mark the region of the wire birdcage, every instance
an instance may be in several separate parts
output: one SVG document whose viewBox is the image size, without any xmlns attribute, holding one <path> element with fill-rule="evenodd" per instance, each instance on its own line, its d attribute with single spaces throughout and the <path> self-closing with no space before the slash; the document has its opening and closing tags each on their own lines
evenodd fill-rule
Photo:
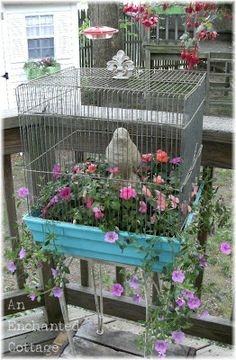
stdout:
<svg viewBox="0 0 236 360">
<path fill-rule="evenodd" d="M 195 185 L 198 181 L 202 148 L 202 128 L 205 93 L 205 73 L 182 70 L 132 69 L 132 76 L 125 78 L 114 77 L 112 72 L 107 69 L 89 68 L 69 68 L 52 75 L 37 79 L 21 85 L 17 89 L 17 98 L 21 133 L 25 156 L 25 170 L 27 183 L 32 195 L 29 201 L 29 212 L 38 214 L 40 199 L 43 204 L 42 190 L 55 180 L 55 164 L 59 165 L 62 176 L 69 178 L 66 186 L 73 184 L 73 191 L 81 191 L 80 185 L 88 175 L 96 182 L 113 182 L 117 189 L 128 187 L 141 191 L 145 201 L 149 189 L 154 189 L 151 196 L 156 192 L 158 198 L 164 186 L 167 190 L 167 196 L 173 195 L 177 202 L 167 204 L 167 210 L 175 210 L 178 204 L 178 220 L 181 229 L 186 218 L 186 214 Z M 163 207 L 154 206 L 151 199 L 142 224 L 136 229 L 128 226 L 116 224 L 120 229 L 135 232 L 151 233 L 153 216 L 163 215 Z M 56 219 L 71 222 L 75 220 L 72 214 L 84 204 L 85 195 L 80 193 L 73 201 L 64 202 Z M 88 173 L 85 169 L 92 165 L 96 165 L 96 169 L 102 169 L 101 173 Z M 123 204 L 119 207 L 117 219 L 119 219 L 127 208 L 122 209 Z M 84 224 L 96 225 L 98 219 L 94 219 Z M 140 204 L 136 203 L 136 209 L 139 214 Z M 53 185 L 51 196 L 56 195 Z M 108 169 L 117 169 L 117 175 L 113 172 Z M 77 223 L 80 223 L 80 217 L 77 213 Z M 149 164 L 152 158 L 155 164 Z M 102 191 L 102 186 L 96 191 Z M 47 218 L 51 219 L 48 211 Z"/>
</svg>

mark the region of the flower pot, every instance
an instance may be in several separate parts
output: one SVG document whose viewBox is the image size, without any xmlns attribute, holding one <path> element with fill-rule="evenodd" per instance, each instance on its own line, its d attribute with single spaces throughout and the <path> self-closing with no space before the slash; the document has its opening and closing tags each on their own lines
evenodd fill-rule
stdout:
<svg viewBox="0 0 236 360">
<path fill-rule="evenodd" d="M 123 231 L 119 231 L 119 240 L 128 245 L 123 250 L 115 243 L 109 243 L 104 241 L 104 237 L 105 233 L 97 227 L 87 226 L 44 219 L 30 215 L 24 215 L 23 220 L 32 233 L 34 241 L 41 243 L 46 242 L 48 234 L 54 234 L 55 241 L 46 247 L 65 254 L 86 258 L 133 266 L 142 266 L 145 255 L 145 251 L 140 251 L 137 246 L 137 243 L 144 248 L 147 248 L 149 240 L 153 239 L 153 235 L 138 234 L 130 233 Z M 157 272 L 161 272 L 165 266 L 170 265 L 174 261 L 176 254 L 180 252 L 181 248 L 181 240 L 174 238 L 170 238 L 162 236 L 155 236 L 155 241 L 154 250 L 158 256 L 157 260 L 153 267 L 153 271 Z M 194 216 L 191 212 L 186 219 L 186 226 L 190 225 Z M 202 186 L 201 186 L 196 197 L 194 204 L 199 202 L 202 191 Z M 129 243 L 133 238 L 137 241 Z"/>
<path fill-rule="evenodd" d="M 144 257 L 144 252 L 140 252 L 137 247 L 132 243 L 127 245 L 127 247 L 122 251 L 116 243 L 109 243 L 104 241 L 104 232 L 97 227 L 79 225 L 56 221 L 47 220 L 37 217 L 26 215 L 23 219 L 29 229 L 32 233 L 34 240 L 38 242 L 46 242 L 48 234 L 54 234 L 56 238 L 53 245 L 50 245 L 50 247 L 61 253 L 76 256 L 100 260 L 127 265 L 136 266 L 142 266 Z M 174 261 L 174 255 L 180 251 L 180 241 L 176 239 L 170 239 L 166 237 L 157 236 L 156 239 L 155 249 L 159 255 L 159 259 L 152 271 L 162 271 L 163 267 Z M 152 239 L 153 235 L 133 234 L 121 231 L 119 234 L 119 238 L 124 242 L 131 238 L 135 239 L 141 245 L 146 247 L 148 239 Z"/>
<path fill-rule="evenodd" d="M 26 73 L 27 77 L 28 80 L 37 79 L 35 78 L 41 77 L 46 75 L 50 75 L 60 70 L 60 65 L 58 64 L 59 65 L 44 67 L 40 67 L 30 68 L 26 69 Z"/>
</svg>

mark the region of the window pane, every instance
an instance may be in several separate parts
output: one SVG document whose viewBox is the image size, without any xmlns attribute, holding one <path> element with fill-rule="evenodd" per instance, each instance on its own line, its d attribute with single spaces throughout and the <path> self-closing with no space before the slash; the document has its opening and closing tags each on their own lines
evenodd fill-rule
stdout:
<svg viewBox="0 0 236 360">
<path fill-rule="evenodd" d="M 42 51 L 42 57 L 54 57 L 54 49 L 52 48 L 43 48 Z"/>
<path fill-rule="evenodd" d="M 29 49 L 28 54 L 29 52 L 29 58 L 32 59 L 37 59 L 41 57 L 40 54 L 40 49 Z"/>
<path fill-rule="evenodd" d="M 53 26 L 45 26 L 41 27 L 41 34 L 39 35 L 44 36 L 52 36 L 53 34 Z"/>
<path fill-rule="evenodd" d="M 53 15 L 42 15 L 44 16 L 40 16 L 40 21 L 41 25 L 53 25 Z"/>
<path fill-rule="evenodd" d="M 52 38 L 48 38 L 44 39 L 40 39 L 40 46 L 41 48 L 45 48 L 54 47 L 54 39 Z"/>
<path fill-rule="evenodd" d="M 40 39 L 29 39 L 28 42 L 28 48 L 31 49 L 40 48 Z"/>
<path fill-rule="evenodd" d="M 29 26 L 38 26 L 39 24 L 39 16 L 26 16 L 26 25 Z"/>
<path fill-rule="evenodd" d="M 38 26 L 36 27 L 27 27 L 27 37 L 30 37 L 39 36 L 39 28 Z"/>
</svg>

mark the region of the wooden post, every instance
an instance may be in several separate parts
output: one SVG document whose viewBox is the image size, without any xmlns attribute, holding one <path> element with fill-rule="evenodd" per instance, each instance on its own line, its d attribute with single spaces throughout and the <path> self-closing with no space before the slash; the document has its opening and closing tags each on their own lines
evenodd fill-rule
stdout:
<svg viewBox="0 0 236 360">
<path fill-rule="evenodd" d="M 5 198 L 8 218 L 9 232 L 12 239 L 12 250 L 15 251 L 19 242 L 19 234 L 17 226 L 17 216 L 15 202 L 13 195 L 14 195 L 14 190 L 13 179 L 11 159 L 11 155 L 7 154 L 9 155 L 4 155 L 4 182 Z M 24 288 L 25 279 L 23 266 L 20 264 L 17 265 L 16 273 L 17 283 L 20 290 Z"/>
<path fill-rule="evenodd" d="M 47 292 L 44 296 L 45 307 L 49 324 L 54 324 L 65 321 L 63 319 L 60 304 L 57 298 L 50 296 Z M 41 272 L 40 270 L 41 284 L 43 289 L 46 290 L 45 286 L 48 282 L 48 280 L 52 278 L 51 268 L 55 268 L 55 264 L 51 258 L 48 258 L 48 262 L 43 263 L 43 266 Z"/>
<path fill-rule="evenodd" d="M 123 286 L 125 282 L 125 277 L 126 279 L 124 272 L 124 268 L 122 267 L 116 267 L 116 281 L 122 285 Z M 123 294 L 124 296 L 124 293 Z"/>
<path fill-rule="evenodd" d="M 119 18 L 120 14 L 119 9 L 119 5 L 114 1 L 112 2 L 89 2 L 89 10 L 91 22 L 91 26 L 101 26 L 105 24 L 106 26 L 118 29 L 119 27 Z M 106 68 L 106 64 L 117 52 L 119 50 L 123 49 L 123 42 L 122 40 L 123 32 L 120 30 L 118 34 L 114 34 L 111 39 L 98 40 L 93 42 L 93 66 L 97 68 Z"/>
<path fill-rule="evenodd" d="M 156 286 L 156 288 L 153 284 L 152 291 L 152 304 L 158 305 L 158 299 L 159 293 L 157 293 L 161 291 L 161 286 L 160 277 L 159 273 L 154 273 L 153 276 L 153 280 Z"/>
<path fill-rule="evenodd" d="M 213 167 L 209 166 L 205 166 L 204 168 L 203 166 L 203 176 L 202 176 L 204 183 L 204 187 L 202 197 L 202 209 L 200 209 L 200 218 L 203 210 L 208 201 L 207 192 L 212 188 L 213 172 Z M 200 224 L 199 231 L 197 237 L 200 244 L 203 248 L 205 253 L 206 246 L 209 230 L 204 224 L 204 222 Z M 203 268 L 196 279 L 195 285 L 198 289 L 198 293 L 200 297 L 201 295 L 201 290 L 204 272 Z M 207 210 L 204 210 L 204 216 L 206 211 Z"/>
</svg>

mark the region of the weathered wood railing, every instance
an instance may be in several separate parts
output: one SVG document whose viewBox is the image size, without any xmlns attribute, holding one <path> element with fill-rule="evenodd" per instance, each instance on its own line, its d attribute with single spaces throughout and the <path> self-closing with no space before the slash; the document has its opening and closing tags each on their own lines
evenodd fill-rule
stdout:
<svg viewBox="0 0 236 360">
<path fill-rule="evenodd" d="M 233 128 L 232 119 L 228 118 L 204 117 L 203 144 L 203 148 L 202 165 L 206 167 L 216 167 L 232 169 L 232 158 Z M 15 224 L 17 220 L 15 203 L 13 197 L 13 192 L 14 186 L 12 174 L 11 155 L 23 151 L 20 137 L 20 133 L 18 121 L 16 114 L 8 114 L 4 119 L 4 171 L 5 197 L 9 223 L 9 228 L 10 234 L 14 239 L 12 246 L 16 246 L 19 236 L 16 229 Z M 43 296 L 39 303 L 32 302 L 22 288 L 24 278 L 23 273 L 23 269 L 17 268 L 17 282 L 20 290 L 4 294 L 4 314 L 7 315 L 34 308 L 45 306 L 48 315 L 48 319 L 50 323 L 58 322 L 61 318 L 59 302 L 51 297 Z M 232 343 L 232 320 L 222 319 L 215 317 L 208 317 L 206 321 L 195 318 L 190 319 L 192 326 L 188 331 L 190 334 L 207 338 L 227 343 Z M 142 302 L 138 305 L 133 303 L 129 297 L 122 296 L 122 299 L 116 299 L 107 292 L 104 292 L 104 313 L 115 316 L 132 320 L 143 320 L 145 316 L 145 306 Z M 80 260 L 81 276 L 81 286 L 76 286 L 69 284 L 66 288 L 66 295 L 67 303 L 73 305 L 82 307 L 86 309 L 95 310 L 93 293 L 89 285 L 89 278 L 88 263 L 84 260 Z M 50 266 L 44 266 L 43 271 L 43 278 L 42 285 L 51 275 Z M 123 279 L 117 268 L 116 273 L 116 280 L 122 283 Z M 206 242 L 207 234 L 202 234 L 205 238 Z"/>
</svg>

